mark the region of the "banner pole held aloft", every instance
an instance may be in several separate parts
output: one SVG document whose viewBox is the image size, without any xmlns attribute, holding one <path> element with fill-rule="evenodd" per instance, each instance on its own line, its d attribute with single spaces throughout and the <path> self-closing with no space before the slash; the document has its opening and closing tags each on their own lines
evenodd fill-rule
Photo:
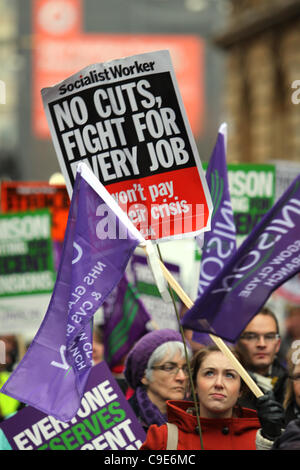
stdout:
<svg viewBox="0 0 300 470">
<path fill-rule="evenodd" d="M 263 395 L 263 393 L 252 378 L 231 351 L 221 338 L 211 334 L 209 334 L 210 337 L 223 353 L 231 362 L 241 377 L 247 385 L 257 398 Z M 162 270 L 165 277 L 168 282 L 173 289 L 181 299 L 187 308 L 191 308 L 193 306 L 193 302 L 187 295 L 182 288 L 177 282 L 172 275 L 160 260 Z"/>
</svg>

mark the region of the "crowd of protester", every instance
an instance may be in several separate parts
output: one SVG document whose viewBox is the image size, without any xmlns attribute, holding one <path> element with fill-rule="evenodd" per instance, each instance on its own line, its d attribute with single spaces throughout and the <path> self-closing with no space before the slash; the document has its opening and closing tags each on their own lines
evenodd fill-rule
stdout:
<svg viewBox="0 0 300 470">
<path fill-rule="evenodd" d="M 146 334 L 135 344 L 122 363 L 112 371 L 137 418 L 146 432 L 146 439 L 140 450 L 165 450 L 169 449 L 188 450 L 275 450 L 300 449 L 300 328 L 296 320 L 300 321 L 299 309 L 292 307 L 286 314 L 287 327 L 283 344 L 276 315 L 269 308 L 263 308 L 248 324 L 231 350 L 263 393 L 258 399 L 241 378 L 228 357 L 214 344 L 204 345 L 194 344 L 189 331 L 184 337 L 177 331 L 166 329 L 155 330 Z M 1 344 L 5 344 L 5 360 L 0 365 L 0 383 L 4 383 L 24 353 L 17 336 L 0 336 Z M 0 421 L 10 417 L 25 405 L 12 398 L 0 393 Z M 104 358 L 104 335 L 102 325 L 94 327 L 93 346 L 93 365 L 99 364 Z"/>
<path fill-rule="evenodd" d="M 192 357 L 190 365 L 191 373 L 189 378 L 187 363 L 190 357 L 174 356 L 174 352 L 167 344 L 162 355 L 151 356 L 147 364 L 142 360 L 140 366 L 144 371 L 139 370 L 134 386 L 152 401 L 152 408 L 159 405 L 160 410 L 165 410 L 154 424 L 155 414 L 151 413 L 152 423 L 147 429 L 147 437 L 140 450 L 163 450 L 167 449 L 190 450 L 200 449 L 213 450 L 261 450 L 300 449 L 300 343 L 295 320 L 293 326 L 293 337 L 287 329 L 289 339 L 285 354 L 280 356 L 281 341 L 278 320 L 275 314 L 268 308 L 262 308 L 243 331 L 232 351 L 263 393 L 257 398 L 236 372 L 230 360 L 214 345 L 193 346 L 190 353 Z M 136 346 L 137 351 L 145 351 L 145 358 L 150 355 L 149 346 L 152 332 L 141 339 Z M 174 397 L 172 388 L 159 386 L 162 382 L 168 385 L 170 380 L 179 387 L 185 386 L 184 398 Z M 130 377 L 136 366 L 129 355 L 125 370 L 125 376 Z M 145 426 L 145 415 L 141 417 L 140 409 L 135 402 L 134 410 Z M 196 400 L 191 400 L 191 385 L 196 392 Z M 296 308 L 292 307 L 287 312 L 286 319 L 290 318 L 292 308 L 294 317 Z M 168 330 L 161 330 L 159 334 L 167 336 Z M 153 340 L 153 353 L 157 346 Z M 165 399 L 165 407 L 161 404 Z M 131 354 L 134 359 L 134 349 Z"/>
</svg>

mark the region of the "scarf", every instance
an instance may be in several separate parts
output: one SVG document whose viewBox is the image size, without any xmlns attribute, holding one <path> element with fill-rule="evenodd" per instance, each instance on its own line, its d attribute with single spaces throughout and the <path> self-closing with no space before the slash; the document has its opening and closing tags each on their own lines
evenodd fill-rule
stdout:
<svg viewBox="0 0 300 470">
<path fill-rule="evenodd" d="M 263 389 L 264 393 L 265 392 L 273 390 L 273 387 L 272 378 L 270 377 L 263 376 L 257 373 L 253 373 L 253 375 L 255 379 L 258 386 Z"/>
<path fill-rule="evenodd" d="M 141 418 L 148 427 L 153 424 L 160 425 L 166 423 L 167 419 L 166 415 L 162 414 L 159 410 L 149 398 L 146 391 L 145 387 L 138 386 L 136 390 L 136 397 L 138 404 L 140 416 Z"/>
</svg>

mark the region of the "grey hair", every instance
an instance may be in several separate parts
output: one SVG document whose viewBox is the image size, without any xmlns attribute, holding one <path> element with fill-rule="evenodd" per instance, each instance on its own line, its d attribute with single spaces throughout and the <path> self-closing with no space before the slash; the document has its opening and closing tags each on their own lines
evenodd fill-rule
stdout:
<svg viewBox="0 0 300 470">
<path fill-rule="evenodd" d="M 184 344 L 179 341 L 169 341 L 162 344 L 155 349 L 148 360 L 147 367 L 145 371 L 145 376 L 150 382 L 151 380 L 153 371 L 152 366 L 160 362 L 167 357 L 167 359 L 171 361 L 174 356 L 179 352 L 181 354 L 181 358 L 185 360 L 185 353 Z M 187 344 L 187 350 L 188 358 L 191 359 L 192 353 L 190 349 Z"/>
</svg>

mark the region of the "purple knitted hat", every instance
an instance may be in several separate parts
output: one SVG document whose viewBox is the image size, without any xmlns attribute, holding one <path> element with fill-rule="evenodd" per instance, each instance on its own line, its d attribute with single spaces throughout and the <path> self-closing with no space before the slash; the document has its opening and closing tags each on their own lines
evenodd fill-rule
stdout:
<svg viewBox="0 0 300 470">
<path fill-rule="evenodd" d="M 137 342 L 129 353 L 126 360 L 124 374 L 129 386 L 135 390 L 139 384 L 144 375 L 147 365 L 149 359 L 154 350 L 161 345 L 169 341 L 178 341 L 183 342 L 182 339 L 181 334 L 177 331 L 169 329 L 162 329 L 158 330 L 155 330 L 145 335 Z"/>
</svg>

